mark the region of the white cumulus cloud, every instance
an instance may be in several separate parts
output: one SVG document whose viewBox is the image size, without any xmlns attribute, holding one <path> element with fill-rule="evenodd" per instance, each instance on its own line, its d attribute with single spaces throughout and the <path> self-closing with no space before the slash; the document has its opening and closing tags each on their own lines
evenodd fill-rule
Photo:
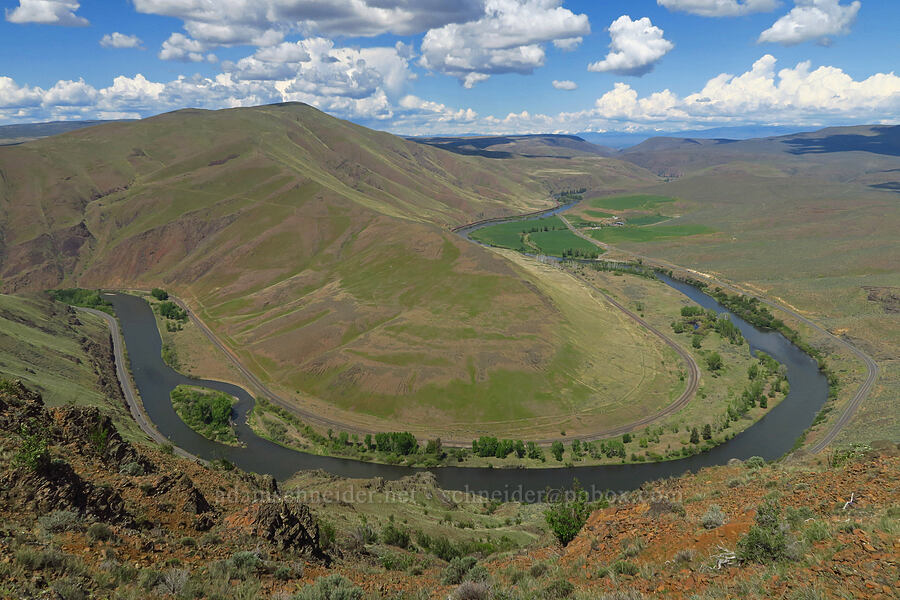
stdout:
<svg viewBox="0 0 900 600">
<path fill-rule="evenodd" d="M 559 90 L 565 90 L 569 91 L 577 89 L 578 85 L 574 82 L 569 80 L 553 80 L 552 83 L 553 87 Z"/>
<path fill-rule="evenodd" d="M 88 20 L 75 14 L 80 6 L 79 2 L 75 0 L 19 0 L 19 6 L 11 10 L 7 9 L 5 13 L 7 21 L 19 24 L 32 23 L 49 25 L 72 26 L 86 26 L 90 24 Z"/>
<path fill-rule="evenodd" d="M 405 63 L 409 56 L 407 48 L 340 48 L 321 38 L 310 38 L 296 48 L 290 45 L 257 51 L 255 60 L 289 58 L 298 73 L 283 80 L 244 79 L 237 69 L 211 77 L 197 75 L 164 82 L 151 81 L 141 75 L 116 77 L 108 87 L 96 88 L 81 80 L 60 81 L 48 89 L 19 84 L 9 77 L 0 77 L 0 122 L 27 122 L 80 118 L 137 118 L 189 106 L 212 109 L 297 100 L 306 102 L 339 117 L 399 133 L 436 134 L 481 132 L 486 134 L 677 129 L 776 122 L 806 125 L 888 122 L 900 115 L 900 77 L 892 73 L 877 73 L 857 80 L 835 66 L 813 66 L 808 60 L 779 70 L 775 57 L 765 54 L 742 74 L 720 73 L 691 94 L 681 95 L 665 89 L 642 95 L 625 82 L 618 82 L 582 111 L 547 114 L 519 111 L 500 116 L 478 114 L 470 108 L 457 108 L 403 92 L 403 83 L 409 75 Z M 324 69 L 314 74 L 307 69 Z"/>
<path fill-rule="evenodd" d="M 561 0 L 487 0 L 484 15 L 479 19 L 461 24 L 455 23 L 427 31 L 421 45 L 421 57 L 419 63 L 423 67 L 459 78 L 465 87 L 469 88 L 493 74 L 508 73 L 528 74 L 545 63 L 544 43 L 559 41 L 562 48 L 575 48 L 577 38 L 590 33 L 588 16 L 576 14 L 563 7 Z"/>
<path fill-rule="evenodd" d="M 137 35 L 128 35 L 117 32 L 112 32 L 114 33 L 104 35 L 100 41 L 100 45 L 107 48 L 141 48 L 142 44 L 142 40 Z"/>
<path fill-rule="evenodd" d="M 779 43 L 785 45 L 793 45 L 814 39 L 823 44 L 829 44 L 831 36 L 848 34 L 861 7 L 861 2 L 856 0 L 846 5 L 841 5 L 839 0 L 795 0 L 796 6 L 786 15 L 780 18 L 768 29 L 762 32 L 758 39 L 759 43 Z"/>
<path fill-rule="evenodd" d="M 181 19 L 189 36 L 211 46 L 249 44 L 263 46 L 278 43 L 287 33 L 292 32 L 355 36 L 372 36 L 388 33 L 399 35 L 412 35 L 450 23 L 463 22 L 478 18 L 484 11 L 484 0 L 332 0 L 325 2 L 318 0 L 190 0 L 133 0 L 137 12 L 167 16 Z"/>
<path fill-rule="evenodd" d="M 658 61 L 674 47 L 673 43 L 665 39 L 663 30 L 653 25 L 650 19 L 645 17 L 633 21 L 628 15 L 622 15 L 610 24 L 609 31 L 611 38 L 610 51 L 604 60 L 589 64 L 588 70 L 596 72 L 611 72 L 622 75 L 640 76 L 650 72 Z"/>
<path fill-rule="evenodd" d="M 216 58 L 214 54 L 208 53 L 209 47 L 206 43 L 192 39 L 180 33 L 172 33 L 168 39 L 164 41 L 158 54 L 158 58 L 162 60 L 189 62 L 215 62 Z"/>
<path fill-rule="evenodd" d="M 657 4 L 670 10 L 679 11 L 706 17 L 728 17 L 737 16 L 759 12 L 768 12 L 774 10 L 778 5 L 778 0 L 657 0 Z"/>
</svg>

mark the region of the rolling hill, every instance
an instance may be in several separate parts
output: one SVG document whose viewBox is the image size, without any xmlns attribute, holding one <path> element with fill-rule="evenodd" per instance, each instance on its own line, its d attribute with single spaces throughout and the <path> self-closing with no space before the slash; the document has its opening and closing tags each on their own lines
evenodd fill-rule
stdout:
<svg viewBox="0 0 900 600">
<path fill-rule="evenodd" d="M 617 152 L 611 148 L 596 145 L 574 135 L 562 135 L 545 134 L 541 135 L 438 137 L 409 138 L 417 142 L 440 148 L 459 154 L 481 156 L 491 158 L 509 158 L 520 156 L 536 158 L 543 157 L 569 158 L 579 156 L 613 156 Z"/>
<path fill-rule="evenodd" d="M 641 167 L 600 157 L 486 159 L 455 154 L 340 121 L 301 103 L 219 111 L 184 110 L 136 122 L 106 124 L 0 150 L 0 223 L 3 233 L 0 274 L 5 292 L 74 285 L 123 288 L 165 287 L 180 295 L 263 382 L 306 407 L 363 427 L 435 433 L 452 424 L 451 430 L 532 431 L 586 411 L 601 419 L 594 407 L 621 396 L 625 388 L 651 407 L 667 401 L 676 377 L 665 364 L 658 342 L 617 316 L 585 288 L 521 265 L 457 237 L 448 228 L 470 221 L 553 206 L 552 193 L 573 188 L 623 188 L 657 181 Z M 588 339 L 583 320 L 605 325 Z M 635 374 L 631 352 L 648 356 Z M 621 336 L 630 336 L 627 351 L 616 347 Z"/>
</svg>

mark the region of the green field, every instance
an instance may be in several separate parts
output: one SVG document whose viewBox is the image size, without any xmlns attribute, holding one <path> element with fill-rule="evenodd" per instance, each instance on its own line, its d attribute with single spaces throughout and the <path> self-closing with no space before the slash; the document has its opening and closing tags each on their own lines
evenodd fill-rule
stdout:
<svg viewBox="0 0 900 600">
<path fill-rule="evenodd" d="M 633 226 L 615 227 L 607 227 L 590 231 L 591 237 L 603 242 L 612 244 L 624 242 L 650 242 L 698 235 L 716 233 L 712 228 L 701 225 L 673 225 L 649 228 Z"/>
<path fill-rule="evenodd" d="M 599 256 L 602 250 L 595 245 L 577 236 L 567 229 L 565 230 L 556 230 L 529 234 L 528 238 L 530 242 L 537 246 L 542 254 L 553 256 L 562 257 L 566 251 L 574 251 L 583 253 L 588 256 L 595 255 Z"/>
<path fill-rule="evenodd" d="M 181 419 L 190 427 L 198 433 L 211 440 L 230 445 L 237 445 L 238 441 L 232 423 L 232 406 L 236 399 L 226 394 L 205 388 L 181 385 L 172 390 L 171 397 L 173 406 Z"/>
<path fill-rule="evenodd" d="M 566 229 L 566 227 L 558 217 L 553 216 L 547 218 L 509 222 L 485 227 L 472 232 L 470 237 L 475 240 L 492 246 L 517 250 L 526 248 L 522 240 L 522 232 L 537 231 L 544 228 L 555 229 Z"/>
<path fill-rule="evenodd" d="M 586 210 L 585 213 L 589 216 L 600 219 L 611 218 L 615 216 L 614 214 L 606 212 L 595 210 Z"/>
<path fill-rule="evenodd" d="M 630 225 L 635 226 L 643 226 L 650 225 L 672 219 L 669 217 L 657 214 L 655 215 L 638 215 L 625 217 L 626 222 Z"/>
<path fill-rule="evenodd" d="M 637 209 L 650 210 L 654 209 L 660 204 L 676 202 L 674 198 L 664 196 L 641 194 L 637 195 L 595 198 L 588 200 L 588 204 L 592 207 L 613 210 L 619 210 Z"/>
</svg>

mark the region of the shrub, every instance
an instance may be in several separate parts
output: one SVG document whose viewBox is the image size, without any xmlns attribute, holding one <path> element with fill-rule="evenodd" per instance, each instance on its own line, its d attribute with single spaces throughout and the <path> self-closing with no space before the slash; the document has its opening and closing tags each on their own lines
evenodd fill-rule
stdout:
<svg viewBox="0 0 900 600">
<path fill-rule="evenodd" d="M 565 579 L 559 579 L 552 582 L 544 588 L 543 597 L 549 600 L 568 598 L 570 596 L 574 593 L 574 585 Z"/>
<path fill-rule="evenodd" d="M 741 486 L 744 482 L 742 479 L 738 478 L 731 478 L 727 483 L 728 487 L 731 488 L 736 488 Z"/>
<path fill-rule="evenodd" d="M 738 555 L 742 560 L 763 563 L 781 560 L 788 557 L 788 539 L 786 533 L 787 526 L 781 522 L 781 506 L 774 500 L 768 499 L 757 508 L 756 522 L 738 543 Z"/>
<path fill-rule="evenodd" d="M 685 548 L 687 549 L 682 549 L 677 552 L 674 557 L 674 561 L 677 563 L 685 564 L 693 561 L 696 555 L 696 551 L 690 548 Z"/>
<path fill-rule="evenodd" d="M 749 458 L 744 462 L 744 466 L 749 469 L 758 469 L 763 467 L 766 465 L 766 461 L 762 457 L 754 456 Z"/>
<path fill-rule="evenodd" d="M 717 371 L 723 367 L 723 361 L 720 355 L 716 352 L 713 352 L 706 356 L 706 362 L 708 367 L 710 371 Z"/>
<path fill-rule="evenodd" d="M 113 531 L 109 526 L 103 523 L 92 523 L 87 530 L 87 537 L 90 542 L 94 543 L 100 541 L 108 541 L 113 538 Z"/>
<path fill-rule="evenodd" d="M 24 547 L 17 550 L 15 554 L 16 561 L 26 569 L 30 571 L 46 569 L 58 569 L 63 563 L 63 554 L 58 550 L 52 547 L 45 550 L 39 550 L 34 548 Z"/>
<path fill-rule="evenodd" d="M 491 595 L 491 587 L 488 583 L 481 581 L 463 581 L 451 596 L 455 600 L 487 600 Z"/>
<path fill-rule="evenodd" d="M 261 556 L 256 551 L 238 551 L 233 554 L 229 562 L 233 569 L 241 573 L 248 573 L 252 571 L 255 571 L 262 561 Z"/>
<path fill-rule="evenodd" d="M 545 513 L 546 522 L 560 543 L 565 546 L 578 534 L 589 516 L 589 508 L 587 502 L 587 494 L 576 480 L 573 487 L 572 494 L 560 494 L 560 496 Z M 571 501 L 566 496 L 572 496 Z"/>
<path fill-rule="evenodd" d="M 629 558 L 636 556 L 646 547 L 646 541 L 642 538 L 634 538 L 630 539 L 624 540 L 622 545 L 623 549 L 622 553 L 624 557 Z"/>
<path fill-rule="evenodd" d="M 61 600 L 84 600 L 88 597 L 82 585 L 77 579 L 71 578 L 64 578 L 52 582 L 51 587 L 56 593 Z"/>
<path fill-rule="evenodd" d="M 451 560 L 449 565 L 443 570 L 441 581 L 442 585 L 453 585 L 462 583 L 466 578 L 467 574 L 475 567 L 477 562 L 475 558 L 467 556 L 468 557 L 458 557 Z"/>
<path fill-rule="evenodd" d="M 174 596 L 180 594 L 186 585 L 189 579 L 189 572 L 185 569 L 169 569 L 160 577 L 156 587 L 158 593 L 167 594 Z"/>
<path fill-rule="evenodd" d="M 701 518 L 701 522 L 704 528 L 709 529 L 714 529 L 720 527 L 725 523 L 726 517 L 719 506 L 714 504 L 708 507 L 708 508 Z"/>
<path fill-rule="evenodd" d="M 410 540 L 409 532 L 403 529 L 398 528 L 391 523 L 389 523 L 382 529 L 381 538 L 384 543 L 390 545 L 405 549 L 409 546 Z"/>
<path fill-rule="evenodd" d="M 378 539 L 378 536 L 374 529 L 367 523 L 363 523 L 350 533 L 350 541 L 352 546 L 359 548 L 369 544 L 377 543 Z"/>
<path fill-rule="evenodd" d="M 179 543 L 180 545 L 186 548 L 196 548 L 198 545 L 197 541 L 195 538 L 188 536 L 180 538 Z"/>
<path fill-rule="evenodd" d="M 547 565 L 544 563 L 534 563 L 530 568 L 529 572 L 532 577 L 537 579 L 541 577 L 547 573 L 548 569 Z"/>
<path fill-rule="evenodd" d="M 622 560 L 618 560 L 612 564 L 611 569 L 616 574 L 628 575 L 635 576 L 639 571 L 638 566 L 628 561 Z"/>
<path fill-rule="evenodd" d="M 123 465 L 120 469 L 120 473 L 125 475 L 134 476 L 142 476 L 145 474 L 145 470 L 143 466 L 137 462 L 133 461 Z"/>
<path fill-rule="evenodd" d="M 22 425 L 19 433 L 21 440 L 21 445 L 14 458 L 14 463 L 36 472 L 45 470 L 49 466 L 51 458 L 49 447 L 49 434 L 43 426 L 35 421 Z"/>
<path fill-rule="evenodd" d="M 337 574 L 327 576 L 317 579 L 314 583 L 303 588 L 294 596 L 293 600 L 360 600 L 363 596 L 363 591 L 349 580 L 342 576 Z"/>
<path fill-rule="evenodd" d="M 44 530 L 50 533 L 57 533 L 81 529 L 83 521 L 82 517 L 77 513 L 72 511 L 58 510 L 49 513 L 38 518 L 38 522 Z"/>
<path fill-rule="evenodd" d="M 288 567 L 283 565 L 275 569 L 274 575 L 274 579 L 281 581 L 287 581 L 291 579 L 292 575 L 292 570 Z"/>
<path fill-rule="evenodd" d="M 817 520 L 809 523 L 805 528 L 803 532 L 803 536 L 809 543 L 813 543 L 827 539 L 832 535 L 827 524 L 821 521 Z"/>
<path fill-rule="evenodd" d="M 808 519 L 812 519 L 815 515 L 809 507 L 805 506 L 798 507 L 800 508 L 789 507 L 786 512 L 786 519 L 791 526 L 796 529 L 800 527 L 800 525 Z"/>
</svg>

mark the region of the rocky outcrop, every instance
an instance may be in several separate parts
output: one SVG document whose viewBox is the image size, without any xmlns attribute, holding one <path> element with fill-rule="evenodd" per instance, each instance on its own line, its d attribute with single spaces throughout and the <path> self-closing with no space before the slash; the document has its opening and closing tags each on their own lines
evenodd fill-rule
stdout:
<svg viewBox="0 0 900 600">
<path fill-rule="evenodd" d="M 103 486 L 96 486 L 80 477 L 69 464 L 61 461 L 54 461 L 38 471 L 22 467 L 0 474 L 0 499 L 5 504 L 21 510 L 42 514 L 56 510 L 75 511 L 107 522 L 131 525 L 134 520 L 127 510 L 123 499 L 115 489 Z"/>
<path fill-rule="evenodd" d="M 322 558 L 326 557 L 320 545 L 319 528 L 315 518 L 307 505 L 289 500 L 281 499 L 277 501 L 262 503 L 257 506 L 252 524 L 253 534 L 270 542 L 282 549 L 295 551 L 313 557 Z"/>
<path fill-rule="evenodd" d="M 100 413 L 96 407 L 64 407 L 50 410 L 56 442 L 70 446 L 75 451 L 81 454 L 89 453 L 99 458 L 108 466 L 118 471 L 124 464 L 137 463 L 148 473 L 155 471 L 155 466 L 151 461 L 141 454 L 128 442 L 122 438 L 109 417 Z"/>
</svg>

